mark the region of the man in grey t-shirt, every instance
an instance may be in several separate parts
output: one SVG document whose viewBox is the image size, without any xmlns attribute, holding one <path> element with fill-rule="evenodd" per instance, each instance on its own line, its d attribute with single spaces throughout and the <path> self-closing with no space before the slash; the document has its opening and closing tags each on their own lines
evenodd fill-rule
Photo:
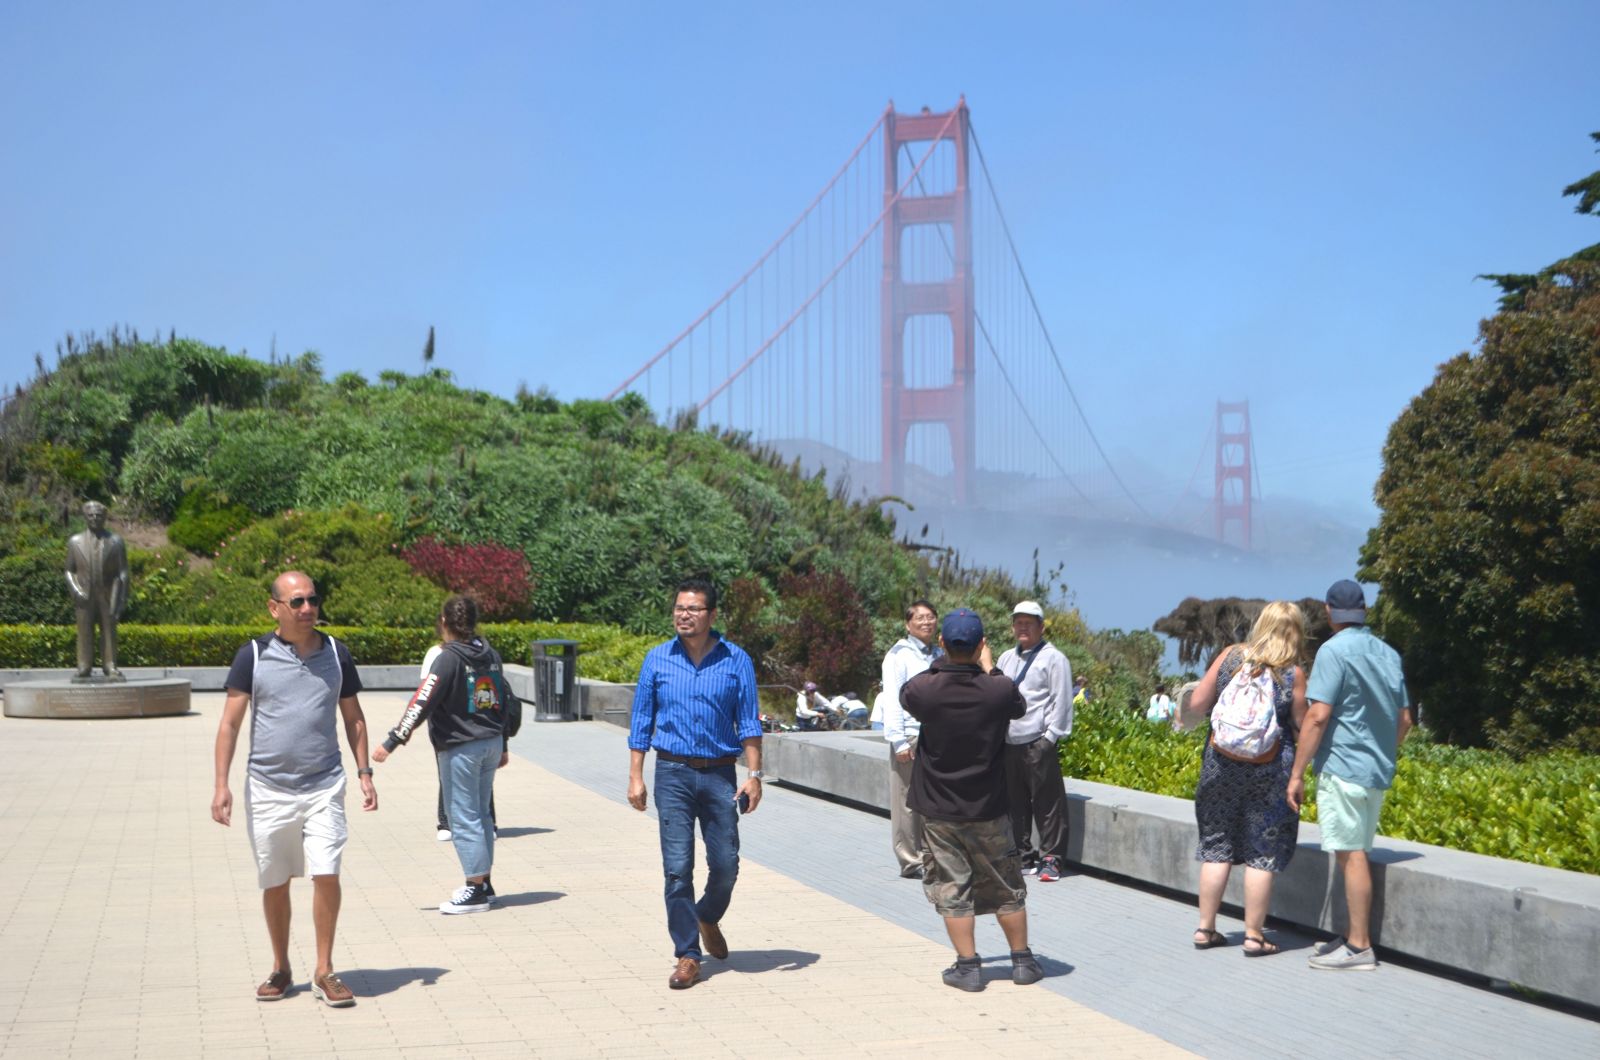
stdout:
<svg viewBox="0 0 1600 1060">
<path fill-rule="evenodd" d="M 278 625 L 275 631 L 245 644 L 237 654 L 226 681 L 227 695 L 215 745 L 215 787 L 211 817 L 220 824 L 230 825 L 233 801 L 227 778 L 247 708 L 253 707 L 246 784 L 246 813 L 274 960 L 273 971 L 255 994 L 259 1001 L 276 1001 L 288 995 L 293 983 L 287 954 L 291 913 L 289 882 L 294 876 L 312 875 L 317 964 L 312 981 L 313 996 L 336 1008 L 355 1004 L 353 995 L 332 970 L 332 947 L 341 898 L 339 871 L 347 830 L 344 808 L 345 778 L 336 730 L 336 714 L 341 717 L 358 769 L 364 811 L 378 808 L 368 757 L 366 727 L 359 701 L 360 679 L 345 647 L 316 629 L 320 599 L 309 576 L 292 570 L 274 580 L 267 609 Z"/>
</svg>

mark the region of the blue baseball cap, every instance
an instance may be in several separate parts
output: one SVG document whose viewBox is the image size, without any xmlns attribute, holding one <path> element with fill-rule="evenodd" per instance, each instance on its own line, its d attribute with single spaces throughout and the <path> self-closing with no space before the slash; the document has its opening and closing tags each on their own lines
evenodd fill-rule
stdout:
<svg viewBox="0 0 1600 1060">
<path fill-rule="evenodd" d="M 1325 598 L 1331 622 L 1343 624 L 1366 624 L 1366 607 L 1363 591 L 1358 583 L 1346 579 L 1335 582 L 1329 589 Z"/>
<path fill-rule="evenodd" d="M 948 647 L 964 650 L 975 649 L 984 638 L 984 628 L 980 617 L 970 609 L 960 608 L 946 615 L 942 620 L 941 631 L 942 638 Z"/>
</svg>

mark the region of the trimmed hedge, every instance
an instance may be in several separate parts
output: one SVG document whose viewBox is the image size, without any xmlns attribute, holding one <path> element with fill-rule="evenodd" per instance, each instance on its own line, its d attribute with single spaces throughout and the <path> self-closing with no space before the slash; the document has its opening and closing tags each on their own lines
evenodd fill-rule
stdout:
<svg viewBox="0 0 1600 1060">
<path fill-rule="evenodd" d="M 509 663 L 528 664 L 530 641 L 538 639 L 576 640 L 580 651 L 579 670 L 581 676 L 597 680 L 630 682 L 636 679 L 644 655 L 658 639 L 629 633 L 614 627 L 571 623 L 484 623 L 479 629 Z M 189 626 L 124 624 L 118 627 L 118 662 L 124 666 L 228 666 L 241 645 L 271 628 L 266 622 L 257 625 Z M 0 669 L 63 668 L 75 665 L 76 631 L 72 626 L 0 625 Z M 436 639 L 432 628 L 345 627 L 329 626 L 325 630 L 345 643 L 359 665 L 419 664 L 427 649 Z"/>
<path fill-rule="evenodd" d="M 1430 743 L 1425 731 L 1411 735 L 1402 749 L 1394 784 L 1385 801 L 1381 822 L 1383 835 L 1574 871 L 1600 874 L 1600 756 L 1558 753 L 1517 760 L 1498 752 L 1462 749 Z M 1176 733 L 1163 724 L 1145 721 L 1143 714 L 1095 701 L 1075 711 L 1073 735 L 1059 749 L 1065 776 L 1192 800 L 1208 729 Z M 1303 820 L 1316 822 L 1315 775 L 1308 781 Z"/>
</svg>

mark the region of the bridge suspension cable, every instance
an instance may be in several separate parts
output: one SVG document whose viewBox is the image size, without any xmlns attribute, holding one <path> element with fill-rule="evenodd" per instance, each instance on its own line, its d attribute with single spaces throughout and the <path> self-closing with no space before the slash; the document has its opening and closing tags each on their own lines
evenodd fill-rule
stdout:
<svg viewBox="0 0 1600 1060">
<path fill-rule="evenodd" d="M 1002 208 L 975 128 L 970 133 L 986 186 L 990 192 L 996 214 L 1040 331 L 1055 367 L 1087 435 L 1111 476 L 1125 497 L 1142 516 L 1154 521 L 1127 486 L 1105 452 L 1087 417 L 1067 375 L 1040 308 Z"/>
</svg>

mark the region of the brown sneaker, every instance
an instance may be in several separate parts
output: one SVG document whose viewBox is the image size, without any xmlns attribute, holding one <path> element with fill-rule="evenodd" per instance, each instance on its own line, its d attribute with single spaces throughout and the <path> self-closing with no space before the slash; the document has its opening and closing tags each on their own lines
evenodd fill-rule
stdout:
<svg viewBox="0 0 1600 1060">
<path fill-rule="evenodd" d="M 676 968 L 669 978 L 669 988 L 674 989 L 687 989 L 696 983 L 699 978 L 700 962 L 690 957 L 683 957 L 678 960 Z"/>
<path fill-rule="evenodd" d="M 354 995 L 335 973 L 331 972 L 325 975 L 313 977 L 312 984 L 313 996 L 330 1007 L 349 1007 L 355 1004 Z"/>
<path fill-rule="evenodd" d="M 722 960 L 727 959 L 729 952 L 728 947 L 719 925 L 702 921 L 698 923 L 700 936 L 706 952 L 709 956 Z"/>
<path fill-rule="evenodd" d="M 274 970 L 258 988 L 256 992 L 256 1000 L 261 1001 L 272 1001 L 281 1000 L 289 994 L 292 988 L 292 976 L 289 970 Z"/>
</svg>

